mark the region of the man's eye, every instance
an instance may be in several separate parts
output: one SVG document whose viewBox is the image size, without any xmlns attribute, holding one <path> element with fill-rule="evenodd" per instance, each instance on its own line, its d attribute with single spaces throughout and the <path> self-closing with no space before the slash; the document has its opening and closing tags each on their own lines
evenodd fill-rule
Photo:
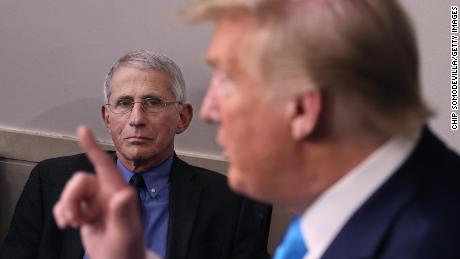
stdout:
<svg viewBox="0 0 460 259">
<path fill-rule="evenodd" d="M 161 99 L 155 98 L 148 98 L 143 100 L 144 106 L 149 107 L 154 107 L 161 106 L 163 102 L 162 101 Z"/>
<path fill-rule="evenodd" d="M 131 107 L 131 106 L 133 102 L 130 100 L 118 100 L 116 104 L 116 106 L 121 107 Z"/>
</svg>

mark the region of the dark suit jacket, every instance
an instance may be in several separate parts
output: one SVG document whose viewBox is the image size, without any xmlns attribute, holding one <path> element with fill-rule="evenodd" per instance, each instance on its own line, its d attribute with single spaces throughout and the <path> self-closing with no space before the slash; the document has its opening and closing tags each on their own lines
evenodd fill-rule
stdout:
<svg viewBox="0 0 460 259">
<path fill-rule="evenodd" d="M 460 157 L 449 149 L 426 128 L 415 150 L 410 156 L 388 181 L 373 195 L 365 203 L 349 220 L 323 255 L 322 259 L 361 259 L 368 258 L 391 259 L 460 259 Z"/>
<path fill-rule="evenodd" d="M 204 169 L 192 166 L 175 157 L 170 176 L 170 192 L 167 258 L 173 259 L 236 258 L 267 258 L 266 246 L 268 229 L 266 207 L 257 204 L 235 194 L 228 188 L 225 177 L 214 172 Z M 9 232 L 0 251 L 0 259 L 27 259 L 32 258 L 55 259 L 60 258 L 81 259 L 84 253 L 80 238 L 79 231 L 74 229 L 59 230 L 56 226 L 52 213 L 53 206 L 59 197 L 64 185 L 76 171 L 83 171 L 92 172 L 93 168 L 84 154 L 51 159 L 40 162 L 33 170 L 25 186 L 16 208 Z"/>
</svg>

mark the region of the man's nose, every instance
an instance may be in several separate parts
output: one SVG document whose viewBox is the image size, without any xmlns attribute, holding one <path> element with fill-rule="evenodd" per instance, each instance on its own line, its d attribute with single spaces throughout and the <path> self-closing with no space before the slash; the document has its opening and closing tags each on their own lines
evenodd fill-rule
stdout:
<svg viewBox="0 0 460 259">
<path fill-rule="evenodd" d="M 208 88 L 208 89 L 204 98 L 200 111 L 200 118 L 204 121 L 210 123 L 218 123 L 220 119 L 220 114 L 219 99 L 217 93 L 217 85 L 215 84 L 211 84 Z"/>
<path fill-rule="evenodd" d="M 143 110 L 142 106 L 143 105 L 139 102 L 134 103 L 134 104 L 130 114 L 130 120 L 129 122 L 130 126 L 135 126 L 137 127 L 145 125 L 146 116 L 147 116 L 146 112 Z"/>
</svg>

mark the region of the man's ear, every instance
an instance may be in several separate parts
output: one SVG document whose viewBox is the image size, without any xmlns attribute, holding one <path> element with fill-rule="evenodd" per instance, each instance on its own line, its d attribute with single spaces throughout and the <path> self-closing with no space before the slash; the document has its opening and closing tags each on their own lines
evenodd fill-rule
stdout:
<svg viewBox="0 0 460 259">
<path fill-rule="evenodd" d="M 324 108 L 324 98 L 323 93 L 319 90 L 310 90 L 300 95 L 295 99 L 292 100 L 292 106 L 291 110 L 292 114 L 291 133 L 295 140 L 299 140 L 307 138 L 313 135 L 319 127 L 320 119 L 320 115 Z"/>
<path fill-rule="evenodd" d="M 101 108 L 101 113 L 102 119 L 108 132 L 109 134 L 110 132 L 110 127 L 109 112 L 106 106 L 104 105 L 102 105 Z"/>
<path fill-rule="evenodd" d="M 176 134 L 179 134 L 185 131 L 188 127 L 192 119 L 193 115 L 193 109 L 191 105 L 186 103 L 184 104 L 180 104 L 181 107 L 179 107 L 179 113 L 180 119 L 179 117 L 179 122 L 176 128 Z"/>
</svg>

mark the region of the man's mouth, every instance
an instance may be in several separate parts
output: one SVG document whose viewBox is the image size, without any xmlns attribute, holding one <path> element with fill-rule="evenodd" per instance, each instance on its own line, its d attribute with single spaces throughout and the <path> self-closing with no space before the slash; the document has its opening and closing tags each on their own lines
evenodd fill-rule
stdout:
<svg viewBox="0 0 460 259">
<path fill-rule="evenodd" d="M 140 139 L 151 140 L 152 138 L 141 136 L 130 136 L 125 138 L 126 139 Z"/>
<path fill-rule="evenodd" d="M 125 140 L 128 140 L 130 143 L 135 144 L 141 144 L 152 141 L 152 138 L 140 136 L 128 136 L 130 137 L 126 137 Z"/>
</svg>

